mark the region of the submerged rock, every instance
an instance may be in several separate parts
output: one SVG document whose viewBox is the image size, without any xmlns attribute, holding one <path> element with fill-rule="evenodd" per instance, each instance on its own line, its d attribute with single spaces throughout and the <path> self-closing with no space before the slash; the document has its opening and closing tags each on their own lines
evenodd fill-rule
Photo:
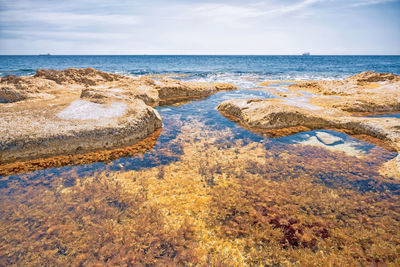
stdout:
<svg viewBox="0 0 400 267">
<path fill-rule="evenodd" d="M 333 135 L 325 132 L 318 132 L 317 131 L 316 136 L 319 140 L 320 141 L 326 145 L 332 145 L 340 143 L 343 143 L 343 139 L 339 137 Z"/>
</svg>

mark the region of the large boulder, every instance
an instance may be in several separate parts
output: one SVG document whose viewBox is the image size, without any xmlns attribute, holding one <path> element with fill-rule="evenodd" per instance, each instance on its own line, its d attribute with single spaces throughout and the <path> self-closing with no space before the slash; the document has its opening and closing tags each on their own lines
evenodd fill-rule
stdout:
<svg viewBox="0 0 400 267">
<path fill-rule="evenodd" d="M 311 128 L 320 128 L 324 125 L 328 125 L 328 121 L 313 112 L 296 107 L 261 99 L 238 99 L 234 100 L 228 100 L 223 102 L 217 107 L 219 111 L 226 115 L 232 116 L 248 127 L 252 127 L 264 129 L 274 129 L 294 127 L 299 126 L 303 126 Z"/>
<path fill-rule="evenodd" d="M 205 97 L 222 90 L 234 90 L 238 89 L 235 85 L 231 84 L 223 83 L 211 83 L 189 82 L 185 82 L 178 80 L 169 79 L 164 78 L 160 82 L 156 87 L 158 91 L 159 97 L 162 102 L 167 103 L 182 100 L 188 99 Z"/>
</svg>

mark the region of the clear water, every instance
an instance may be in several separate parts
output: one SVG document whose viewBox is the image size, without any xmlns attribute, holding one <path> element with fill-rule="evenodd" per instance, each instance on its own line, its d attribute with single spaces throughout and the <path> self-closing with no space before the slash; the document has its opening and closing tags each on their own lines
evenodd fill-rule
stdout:
<svg viewBox="0 0 400 267">
<path fill-rule="evenodd" d="M 400 113 L 388 113 L 384 114 L 372 115 L 370 115 L 366 117 L 377 118 L 396 118 L 400 119 Z"/>
<path fill-rule="evenodd" d="M 92 180 L 85 177 L 117 175 L 128 173 L 129 181 L 122 179 L 120 185 L 133 183 L 133 188 L 143 186 L 146 180 L 136 183 L 136 178 L 148 171 L 159 174 L 166 172 L 166 177 L 175 175 L 163 166 L 171 166 L 181 173 L 189 173 L 187 177 L 175 177 L 191 188 L 204 187 L 215 196 L 213 176 L 226 172 L 229 183 L 240 184 L 248 177 L 256 176 L 266 180 L 271 191 L 262 200 L 277 195 L 279 200 L 275 206 L 279 212 L 285 210 L 286 200 L 296 195 L 301 196 L 306 203 L 298 213 L 313 209 L 314 215 L 300 217 L 309 219 L 318 218 L 333 225 L 329 232 L 337 231 L 335 223 L 343 218 L 351 218 L 344 225 L 345 235 L 354 231 L 351 227 L 361 225 L 360 229 L 381 241 L 370 241 L 378 245 L 386 240 L 394 247 L 386 236 L 398 234 L 400 185 L 398 180 L 380 176 L 379 169 L 383 163 L 395 157 L 395 153 L 335 131 L 323 131 L 342 139 L 336 144 L 316 147 L 310 144 L 316 137 L 318 131 L 310 131 L 279 138 L 270 138 L 252 132 L 223 117 L 216 108 L 222 102 L 230 99 L 275 97 L 258 84 L 266 80 L 293 80 L 338 79 L 367 70 L 400 74 L 400 56 L 313 56 L 309 57 L 293 56 L 0 56 L 0 75 L 33 75 L 37 68 L 51 68 L 58 69 L 92 67 L 100 70 L 131 75 L 146 75 L 171 73 L 186 74 L 177 78 L 189 81 L 218 82 L 231 82 L 240 86 L 239 91 L 219 92 L 204 99 L 168 106 L 156 107 L 163 120 L 163 129 L 154 148 L 140 156 L 120 158 L 108 163 L 97 163 L 48 169 L 0 178 L 0 218 L 5 229 L 16 229 L 2 232 L 5 236 L 0 243 L 0 247 L 10 247 L 5 254 L 0 248 L 0 264 L 30 261 L 30 255 L 39 260 L 45 250 L 53 250 L 49 257 L 53 261 L 65 257 L 75 257 L 70 251 L 82 248 L 75 241 L 68 246 L 68 238 L 48 236 L 50 229 L 39 225 L 63 225 L 66 218 L 75 218 L 71 221 L 80 227 L 74 232 L 75 236 L 96 238 L 86 220 L 98 222 L 96 227 L 102 227 L 104 221 L 116 219 L 114 214 L 104 216 L 100 212 L 91 213 L 90 209 L 85 208 L 91 197 L 96 200 L 97 209 L 113 207 L 120 208 L 121 194 L 114 201 L 111 188 L 105 195 L 100 191 L 79 188 L 77 180 Z M 174 192 L 180 187 L 172 182 L 167 199 L 176 202 L 173 207 L 181 205 L 184 214 L 192 208 Z M 205 161 L 209 158 L 205 171 L 193 174 L 187 168 L 192 164 L 197 164 L 196 153 Z M 371 231 L 363 221 L 362 216 L 377 223 L 386 234 L 375 234 L 375 225 Z M 269 164 L 259 164 L 260 154 L 254 157 L 247 149 L 253 145 L 265 152 L 263 159 Z M 333 214 L 332 218 L 318 212 L 315 206 L 326 207 L 337 202 L 336 206 L 327 210 Z M 107 188 L 108 180 L 93 180 L 91 184 L 96 188 Z M 203 183 L 190 179 L 199 174 L 212 180 Z M 216 151 L 230 153 L 227 159 L 214 158 Z M 348 247 L 358 246 L 361 241 L 357 241 L 360 234 L 356 233 L 357 238 L 350 239 Z M 270 85 L 279 91 L 285 91 L 285 83 Z M 103 228 L 102 233 L 114 234 L 119 229 Z M 88 252 L 99 256 L 95 242 Z M 158 190 L 157 183 L 145 185 L 150 189 Z M 390 259 L 390 253 L 384 252 L 383 261 Z M 296 199 L 290 207 L 301 207 Z M 305 103 L 305 99 L 299 98 L 290 101 Z M 208 210 L 211 206 L 206 203 L 200 210 Z M 288 251 L 285 246 L 277 255 Z M 193 194 L 190 198 L 195 199 L 202 195 Z M 58 245 L 45 245 L 52 240 Z M 136 218 L 129 225 L 136 227 Z M 367 253 L 375 256 L 377 249 Z M 119 240 L 110 240 L 112 244 L 118 244 Z M 17 211 L 23 208 L 28 207 L 24 213 Z M 29 251 L 34 244 L 36 252 Z M 371 210 L 378 209 L 376 213 L 367 213 Z M 59 246 L 58 239 L 66 242 Z M 174 210 L 166 206 L 172 215 Z M 67 230 L 74 226 L 66 224 Z M 74 202 L 81 197 L 85 200 Z M 103 216 L 97 221 L 95 216 Z M 221 171 L 220 164 L 226 167 Z M 291 191 L 285 190 L 294 185 Z M 212 223 L 207 230 L 214 228 Z M 239 177 L 230 179 L 230 175 Z M 75 194 L 71 200 L 69 194 Z M 167 201 L 156 204 L 164 205 Z M 297 214 L 289 212 L 292 217 Z M 240 204 L 241 197 L 236 200 Z M 340 250 L 342 244 L 339 237 Z M 243 212 L 244 216 L 250 212 Z"/>
</svg>

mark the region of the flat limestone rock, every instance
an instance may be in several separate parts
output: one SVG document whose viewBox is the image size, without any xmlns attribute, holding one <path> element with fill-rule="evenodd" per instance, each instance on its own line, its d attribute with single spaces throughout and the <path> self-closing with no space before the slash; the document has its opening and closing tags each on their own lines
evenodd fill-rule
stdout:
<svg viewBox="0 0 400 267">
<path fill-rule="evenodd" d="M 95 120 L 115 118 L 121 117 L 126 114 L 128 109 L 127 105 L 123 102 L 112 102 L 108 106 L 84 100 L 75 100 L 66 108 L 58 113 L 56 117 L 67 120 Z"/>
<path fill-rule="evenodd" d="M 330 81 L 317 81 L 299 82 L 288 87 L 292 91 L 308 91 L 319 95 L 310 99 L 312 103 L 319 106 L 333 108 L 347 112 L 356 113 L 396 112 L 400 110 L 400 76 L 392 73 L 378 73 L 371 71 L 367 71 L 351 76 L 344 80 Z M 333 102 L 326 96 L 338 96 Z"/>
<path fill-rule="evenodd" d="M 385 163 L 380 170 L 380 173 L 385 176 L 392 177 L 397 179 L 400 180 L 400 155 L 397 156 L 397 157 Z"/>
<path fill-rule="evenodd" d="M 2 118 L 0 130 L 0 163 L 6 163 L 53 156 L 92 152 L 99 150 L 105 150 L 132 145 L 143 139 L 162 126 L 161 118 L 155 109 L 145 104 L 140 98 L 129 102 L 112 102 L 108 104 L 100 104 L 83 100 L 75 100 L 68 104 L 45 105 L 43 102 L 40 109 L 27 106 L 23 109 L 9 111 L 0 108 L 0 114 Z"/>
<path fill-rule="evenodd" d="M 269 101 L 271 100 L 255 99 L 250 99 L 248 100 L 242 99 L 230 100 L 222 102 L 218 107 L 218 110 L 223 113 L 237 118 L 242 123 L 247 126 L 265 129 L 275 129 L 301 126 L 305 126 L 311 128 L 319 128 L 323 125 L 329 124 L 327 123 L 329 122 L 319 115 L 307 110 L 277 102 Z"/>
</svg>

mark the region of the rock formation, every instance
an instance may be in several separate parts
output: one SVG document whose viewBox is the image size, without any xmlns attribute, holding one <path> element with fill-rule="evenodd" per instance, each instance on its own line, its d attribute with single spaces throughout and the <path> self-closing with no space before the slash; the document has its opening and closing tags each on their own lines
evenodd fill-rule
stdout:
<svg viewBox="0 0 400 267">
<path fill-rule="evenodd" d="M 309 91 L 317 95 L 309 98 L 310 102 L 316 108 L 312 109 L 305 105 L 292 106 L 294 101 L 270 99 L 265 100 L 259 99 L 249 99 L 229 100 L 222 103 L 217 107 L 220 112 L 230 118 L 237 121 L 242 125 L 256 130 L 279 131 L 282 135 L 313 129 L 339 129 L 351 134 L 368 136 L 382 140 L 390 145 L 395 150 L 400 151 L 400 119 L 387 117 L 383 118 L 360 116 L 373 114 L 377 112 L 400 112 L 400 76 L 386 73 L 377 73 L 369 71 L 352 76 L 342 81 L 324 81 L 302 82 L 289 86 L 289 90 L 298 93 Z M 399 157 L 389 166 L 395 166 L 400 171 Z"/>
<path fill-rule="evenodd" d="M 320 105 L 338 109 L 348 112 L 366 112 L 370 113 L 381 112 L 394 112 L 400 110 L 400 76 L 389 73 L 376 73 L 372 71 L 368 71 L 346 78 L 348 79 L 337 81 L 322 81 L 300 82 L 289 86 L 289 90 L 296 91 L 301 90 L 311 92 L 320 95 L 311 99 L 311 102 Z M 335 96 L 333 98 L 326 96 Z"/>
<path fill-rule="evenodd" d="M 38 69 L 34 77 L 5 76 L 0 81 L 0 161 L 0 165 L 7 163 L 61 155 L 69 155 L 117 148 L 133 145 L 158 129 L 163 126 L 158 112 L 153 108 L 161 103 L 208 96 L 219 90 L 230 90 L 237 89 L 234 85 L 220 84 L 192 83 L 169 79 L 163 79 L 157 82 L 147 77 L 131 77 L 99 71 L 93 68 L 81 69 L 71 69 L 61 71 L 55 70 Z"/>
</svg>

